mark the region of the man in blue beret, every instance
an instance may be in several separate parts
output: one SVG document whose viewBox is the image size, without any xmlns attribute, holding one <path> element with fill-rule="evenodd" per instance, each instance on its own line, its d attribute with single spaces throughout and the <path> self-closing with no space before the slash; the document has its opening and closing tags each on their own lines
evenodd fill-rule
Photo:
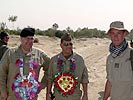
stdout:
<svg viewBox="0 0 133 100">
<path fill-rule="evenodd" d="M 37 96 L 40 90 L 44 88 L 45 88 L 47 81 L 47 71 L 49 64 L 50 58 L 42 51 L 34 47 L 33 46 L 35 30 L 34 28 L 25 28 L 21 31 L 20 36 L 20 38 L 21 44 L 17 47 L 12 48 L 7 50 L 7 51 L 3 57 L 0 64 L 0 88 L 2 99 L 3 100 L 37 100 Z M 38 81 L 39 77 L 40 69 L 43 68 L 44 74 L 42 79 L 41 82 Z"/>
</svg>

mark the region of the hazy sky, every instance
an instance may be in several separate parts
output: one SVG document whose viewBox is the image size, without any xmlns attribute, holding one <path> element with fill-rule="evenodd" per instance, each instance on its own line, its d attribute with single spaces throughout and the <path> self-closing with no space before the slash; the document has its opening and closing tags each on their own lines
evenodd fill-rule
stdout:
<svg viewBox="0 0 133 100">
<path fill-rule="evenodd" d="M 59 24 L 59 29 L 65 29 L 69 26 L 71 29 L 75 30 L 79 27 L 81 28 L 85 27 L 92 28 L 98 28 L 98 29 L 107 31 L 109 27 L 109 24 L 113 21 L 119 20 L 124 22 L 125 26 L 130 31 L 133 27 L 133 0 L 0 0 L 0 22 L 6 22 L 8 27 L 12 27 L 12 23 L 8 21 L 8 17 L 12 15 L 15 15 L 19 17 L 15 23 L 15 29 L 16 27 L 23 28 L 29 26 L 45 30 L 46 29 L 50 28 L 55 23 Z"/>
</svg>

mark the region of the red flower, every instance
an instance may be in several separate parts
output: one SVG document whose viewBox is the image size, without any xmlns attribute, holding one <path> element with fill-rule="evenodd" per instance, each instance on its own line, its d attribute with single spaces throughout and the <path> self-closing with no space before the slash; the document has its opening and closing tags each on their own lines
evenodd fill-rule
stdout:
<svg viewBox="0 0 133 100">
<path fill-rule="evenodd" d="M 34 69 L 37 69 L 38 67 L 39 66 L 37 62 L 31 62 L 31 64 L 32 64 Z"/>
<path fill-rule="evenodd" d="M 69 88 L 70 88 L 70 85 L 66 86 Z"/>
<path fill-rule="evenodd" d="M 23 87 L 23 82 L 20 82 L 19 86 L 22 87 Z"/>
<path fill-rule="evenodd" d="M 13 85 L 11 86 L 13 91 L 15 88 L 14 84 L 11 84 Z"/>
<path fill-rule="evenodd" d="M 62 81 L 62 80 L 60 80 L 59 82 L 61 85 Z"/>
<path fill-rule="evenodd" d="M 65 78 L 62 79 L 65 80 Z"/>
<path fill-rule="evenodd" d="M 65 90 L 69 89 L 67 88 L 66 86 Z"/>
<path fill-rule="evenodd" d="M 72 84 L 72 82 L 69 83 Z"/>
<path fill-rule="evenodd" d="M 33 85 L 30 81 L 28 84 L 28 87 L 31 87 Z"/>
<path fill-rule="evenodd" d="M 67 78 L 68 82 L 70 79 L 71 78 Z"/>
<path fill-rule="evenodd" d="M 16 64 L 15 62 L 16 66 L 23 67 L 23 63 L 22 59 L 20 59 L 16 60 Z"/>
<path fill-rule="evenodd" d="M 25 79 L 24 81 L 25 85 L 28 81 L 28 79 Z"/>
<path fill-rule="evenodd" d="M 76 88 L 77 82 L 73 75 L 67 72 L 64 73 L 59 75 L 55 78 L 55 85 L 58 90 L 61 94 L 65 96 L 69 94 L 73 94 L 74 93 L 74 90 Z M 62 84 L 62 82 L 66 80 L 66 78 L 63 77 L 69 77 L 67 78 L 67 81 L 69 81 L 69 84 L 67 85 L 67 87 L 64 88 L 63 87 L 60 87 L 60 84 Z M 74 82 L 71 81 L 73 80 Z M 60 81 L 59 80 L 60 80 Z M 59 82 L 58 81 L 59 81 Z M 65 91 L 64 91 L 65 90 Z"/>
<path fill-rule="evenodd" d="M 15 77 L 16 80 L 20 75 L 21 77 L 20 73 L 17 73 Z"/>
</svg>

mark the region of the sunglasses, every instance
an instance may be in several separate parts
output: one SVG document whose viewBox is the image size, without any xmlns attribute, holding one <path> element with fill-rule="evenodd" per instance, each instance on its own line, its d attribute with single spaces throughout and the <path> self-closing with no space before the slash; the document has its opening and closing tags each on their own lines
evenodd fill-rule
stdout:
<svg viewBox="0 0 133 100">
<path fill-rule="evenodd" d="M 73 46 L 73 43 L 63 43 L 64 46 Z"/>
</svg>

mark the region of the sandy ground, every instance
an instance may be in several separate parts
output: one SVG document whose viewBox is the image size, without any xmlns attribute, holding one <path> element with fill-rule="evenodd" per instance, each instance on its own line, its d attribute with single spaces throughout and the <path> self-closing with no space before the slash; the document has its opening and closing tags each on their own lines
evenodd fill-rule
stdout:
<svg viewBox="0 0 133 100">
<path fill-rule="evenodd" d="M 106 58 L 109 52 L 108 53 L 108 48 L 110 41 L 109 39 L 89 38 L 84 38 L 80 39 L 75 39 L 73 40 L 74 46 L 74 51 L 78 53 L 84 58 L 86 66 L 87 66 L 89 75 L 89 80 L 90 82 L 88 88 L 88 94 L 89 100 L 102 100 L 104 89 L 106 78 L 105 66 Z M 55 55 L 61 51 L 59 44 L 60 44 L 60 39 L 56 38 L 51 38 L 44 36 L 35 36 L 39 39 L 39 43 L 34 43 L 34 46 L 39 48 L 43 50 L 48 56 L 53 57 L 51 56 Z M 11 37 L 9 41 L 9 45 L 10 47 L 14 46 L 19 45 L 19 37 L 17 36 L 11 36 Z M 46 91 L 45 89 L 41 91 L 39 95 L 39 99 L 37 100 L 45 100 Z M 40 80 L 42 75 L 42 70 L 40 73 Z"/>
</svg>

